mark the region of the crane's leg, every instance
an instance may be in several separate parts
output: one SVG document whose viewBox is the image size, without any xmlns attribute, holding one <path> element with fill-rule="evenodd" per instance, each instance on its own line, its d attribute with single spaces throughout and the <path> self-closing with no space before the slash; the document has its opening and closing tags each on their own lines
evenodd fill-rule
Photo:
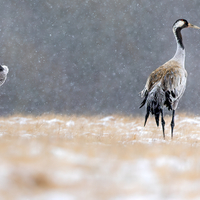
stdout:
<svg viewBox="0 0 200 200">
<path fill-rule="evenodd" d="M 163 133 L 163 139 L 165 139 L 165 123 L 163 113 L 163 109 L 161 109 L 160 113 L 161 111 L 161 120 Z"/>
<path fill-rule="evenodd" d="M 173 131 L 175 124 L 174 122 L 175 110 L 172 110 L 172 115 L 171 128 L 171 139 L 173 139 Z"/>
</svg>

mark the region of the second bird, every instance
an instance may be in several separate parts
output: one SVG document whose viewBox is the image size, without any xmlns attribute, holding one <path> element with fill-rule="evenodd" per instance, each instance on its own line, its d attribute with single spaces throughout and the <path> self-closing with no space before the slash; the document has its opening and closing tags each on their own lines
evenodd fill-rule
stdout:
<svg viewBox="0 0 200 200">
<path fill-rule="evenodd" d="M 161 120 L 163 133 L 163 137 L 165 140 L 165 123 L 163 113 L 163 107 L 166 106 L 170 110 L 172 110 L 171 131 L 171 138 L 173 138 L 173 130 L 175 125 L 174 121 L 175 111 L 178 105 L 180 99 L 185 91 L 187 78 L 187 73 L 185 69 L 185 50 L 182 39 L 181 30 L 188 27 L 193 28 L 200 29 L 200 28 L 187 22 L 187 20 L 183 19 L 179 19 L 174 23 L 173 28 L 173 33 L 174 33 L 177 45 L 177 49 L 174 57 L 164 64 L 151 73 L 147 80 L 146 84 L 144 88 L 141 92 L 141 97 L 144 99 L 141 104 L 140 108 L 147 104 L 146 108 L 146 112 L 144 126 L 146 123 L 150 113 L 155 116 L 157 126 L 159 126 L 159 120 L 161 114 Z"/>
</svg>

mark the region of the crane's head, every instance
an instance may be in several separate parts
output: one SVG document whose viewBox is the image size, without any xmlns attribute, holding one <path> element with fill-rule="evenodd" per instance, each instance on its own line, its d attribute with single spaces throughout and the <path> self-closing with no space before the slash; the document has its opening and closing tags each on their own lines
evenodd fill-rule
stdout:
<svg viewBox="0 0 200 200">
<path fill-rule="evenodd" d="M 193 28 L 200 29 L 200 27 L 199 27 L 195 25 L 190 24 L 187 20 L 183 19 L 178 19 L 173 25 L 173 31 L 175 31 L 177 29 L 181 29 L 191 27 L 189 28 Z"/>
<path fill-rule="evenodd" d="M 0 73 L 3 73 L 7 75 L 9 71 L 8 67 L 5 65 L 0 65 Z"/>
<path fill-rule="evenodd" d="M 8 67 L 4 65 L 0 65 L 0 86 L 4 83 L 7 77 L 7 75 L 9 71 Z"/>
</svg>

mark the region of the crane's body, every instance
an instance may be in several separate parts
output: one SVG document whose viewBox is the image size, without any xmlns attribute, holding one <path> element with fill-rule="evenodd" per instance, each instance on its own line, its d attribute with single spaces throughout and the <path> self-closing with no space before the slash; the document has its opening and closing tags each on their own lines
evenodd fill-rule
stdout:
<svg viewBox="0 0 200 200">
<path fill-rule="evenodd" d="M 155 116 L 157 126 L 159 126 L 159 120 L 161 114 L 161 120 L 163 132 L 163 138 L 165 138 L 165 122 L 164 120 L 163 109 L 165 105 L 169 110 L 172 110 L 171 133 L 171 138 L 173 138 L 174 119 L 175 111 L 178 105 L 180 99 L 185 91 L 187 78 L 187 73 L 185 69 L 185 49 L 182 41 L 181 30 L 184 28 L 189 27 L 196 28 L 200 29 L 200 28 L 187 22 L 186 20 L 180 19 L 175 22 L 173 26 L 173 31 L 177 44 L 177 49 L 175 54 L 173 58 L 161 66 L 151 73 L 147 80 L 146 84 L 144 88 L 141 92 L 141 95 L 144 99 L 141 104 L 140 108 L 146 104 L 147 104 L 145 119 L 145 126 L 150 113 Z"/>
</svg>

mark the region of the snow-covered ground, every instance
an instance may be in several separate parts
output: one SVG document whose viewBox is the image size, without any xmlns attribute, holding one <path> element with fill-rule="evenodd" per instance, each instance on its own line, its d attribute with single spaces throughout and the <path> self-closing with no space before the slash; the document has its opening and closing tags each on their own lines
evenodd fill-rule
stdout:
<svg viewBox="0 0 200 200">
<path fill-rule="evenodd" d="M 146 127 L 143 127 L 143 118 L 135 118 L 119 116 L 95 117 L 66 117 L 56 116 L 46 117 L 9 117 L 0 119 L 0 199 L 60 200 L 97 199 L 124 200 L 130 200 L 134 199 L 139 200 L 171 200 L 200 199 L 200 158 L 199 154 L 200 150 L 200 117 L 188 117 L 184 116 L 176 116 L 176 124 L 173 142 L 170 137 L 170 118 L 166 118 L 166 140 L 162 140 L 162 133 L 161 128 L 157 128 L 153 119 L 150 119 Z"/>
</svg>

